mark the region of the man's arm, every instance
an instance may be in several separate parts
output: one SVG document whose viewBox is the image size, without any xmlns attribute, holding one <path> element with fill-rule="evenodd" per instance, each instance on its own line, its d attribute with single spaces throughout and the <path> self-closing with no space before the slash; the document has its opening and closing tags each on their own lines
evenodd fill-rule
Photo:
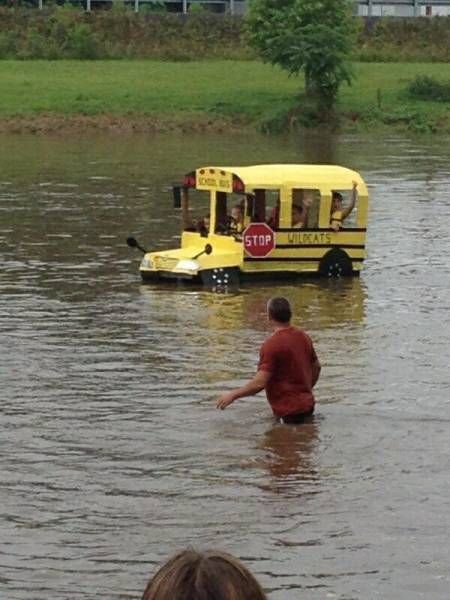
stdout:
<svg viewBox="0 0 450 600">
<path fill-rule="evenodd" d="M 344 220 L 351 213 L 354 208 L 356 203 L 357 193 L 357 185 L 358 185 L 357 181 L 353 181 L 353 183 L 352 194 L 350 203 L 342 212 L 342 220 Z"/>
<path fill-rule="evenodd" d="M 243 397 L 255 395 L 264 388 L 270 379 L 271 372 L 259 370 L 251 380 L 243 386 L 221 395 L 217 400 L 216 407 L 222 410 L 224 409 L 237 399 Z"/>
</svg>

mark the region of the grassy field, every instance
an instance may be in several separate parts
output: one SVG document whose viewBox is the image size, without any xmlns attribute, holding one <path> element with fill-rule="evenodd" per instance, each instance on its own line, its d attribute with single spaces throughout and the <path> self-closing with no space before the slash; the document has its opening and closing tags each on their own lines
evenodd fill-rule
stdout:
<svg viewBox="0 0 450 600">
<path fill-rule="evenodd" d="M 0 61 L 0 121 L 29 118 L 38 118 L 43 115 L 73 117 L 81 115 L 106 115 L 127 118 L 152 117 L 180 122 L 194 118 L 235 118 L 259 126 L 289 112 L 303 86 L 302 78 L 289 78 L 283 71 L 258 62 L 240 61 L 164 62 L 135 60 L 128 61 Z M 355 81 L 351 87 L 344 86 L 341 91 L 338 108 L 343 127 L 373 127 L 386 125 L 413 126 L 414 121 L 425 129 L 450 131 L 450 107 L 448 103 L 417 101 L 407 98 L 405 91 L 408 82 L 418 75 L 426 75 L 450 81 L 450 64 L 380 63 L 357 63 L 355 67 Z"/>
</svg>

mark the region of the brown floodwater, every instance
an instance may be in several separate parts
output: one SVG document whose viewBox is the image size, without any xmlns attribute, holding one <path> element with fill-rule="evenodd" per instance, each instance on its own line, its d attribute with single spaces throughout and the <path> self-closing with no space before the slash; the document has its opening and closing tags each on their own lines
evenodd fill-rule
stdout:
<svg viewBox="0 0 450 600">
<path fill-rule="evenodd" d="M 450 138 L 413 139 L 359 135 L 331 138 L 270 138 L 259 136 L 172 136 L 0 137 L 0 237 L 2 264 L 0 275 L 1 397 L 0 414 L 0 598 L 7 600 L 80 600 L 138 598 L 154 568 L 176 550 L 187 546 L 223 548 L 244 560 L 274 600 L 371 600 L 376 598 L 449 600 L 450 592 L 450 399 L 449 343 L 450 275 Z M 124 244 L 131 233 L 150 249 L 177 245 L 180 219 L 173 211 L 169 186 L 198 165 L 282 162 L 335 162 L 361 171 L 371 191 L 367 262 L 360 279 L 242 287 L 236 294 L 215 294 L 196 287 L 143 287 L 138 274 L 139 256 Z M 214 410 L 214 397 L 253 375 L 259 346 L 268 332 L 263 309 L 269 295 L 284 294 L 292 300 L 298 322 L 311 333 L 324 368 L 317 389 L 318 408 L 313 424 L 296 427 L 275 425 L 263 395 L 238 401 L 224 413 Z"/>
</svg>

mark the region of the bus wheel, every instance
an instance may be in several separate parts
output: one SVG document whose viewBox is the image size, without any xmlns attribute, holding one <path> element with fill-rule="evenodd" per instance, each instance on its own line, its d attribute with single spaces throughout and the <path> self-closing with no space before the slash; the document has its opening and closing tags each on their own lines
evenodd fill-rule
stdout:
<svg viewBox="0 0 450 600">
<path fill-rule="evenodd" d="M 342 249 L 333 249 L 326 254 L 321 260 L 319 266 L 319 272 L 322 276 L 335 278 L 352 275 L 353 270 L 352 263 L 348 255 Z"/>
<path fill-rule="evenodd" d="M 228 268 L 223 268 L 208 269 L 202 272 L 202 280 L 203 284 L 215 291 L 219 292 L 226 291 L 230 288 L 237 288 L 239 285 L 239 268 Z"/>
</svg>

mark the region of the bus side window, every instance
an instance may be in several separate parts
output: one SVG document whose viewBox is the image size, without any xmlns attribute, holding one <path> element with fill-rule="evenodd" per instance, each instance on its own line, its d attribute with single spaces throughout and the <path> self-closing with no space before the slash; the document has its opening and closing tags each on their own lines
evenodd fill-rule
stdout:
<svg viewBox="0 0 450 600">
<path fill-rule="evenodd" d="M 317 228 L 319 224 L 319 215 L 321 196 L 319 189 L 312 189 L 307 191 L 311 200 L 311 204 L 308 211 L 308 215 L 307 224 L 308 228 Z"/>
<path fill-rule="evenodd" d="M 265 202 L 265 189 L 254 189 L 254 198 L 253 207 L 252 222 L 265 222 L 266 209 Z"/>
<path fill-rule="evenodd" d="M 320 205 L 320 191 L 317 189 L 312 189 L 294 188 L 292 191 L 292 205 L 299 208 L 302 214 L 303 224 L 304 222 L 303 228 L 317 228 L 318 226 L 319 211 Z"/>
<path fill-rule="evenodd" d="M 356 227 L 357 219 L 358 197 L 357 190 L 332 190 L 332 204 L 330 220 L 334 210 L 342 213 L 342 222 L 341 226 L 344 228 L 352 228 Z"/>
<path fill-rule="evenodd" d="M 265 198 L 266 200 L 266 223 L 273 229 L 279 229 L 280 207 L 280 190 L 266 190 Z"/>
<path fill-rule="evenodd" d="M 220 233 L 224 233 L 227 229 L 228 225 L 227 204 L 227 194 L 224 192 L 216 192 L 216 223 L 215 228 L 216 232 Z"/>
</svg>

